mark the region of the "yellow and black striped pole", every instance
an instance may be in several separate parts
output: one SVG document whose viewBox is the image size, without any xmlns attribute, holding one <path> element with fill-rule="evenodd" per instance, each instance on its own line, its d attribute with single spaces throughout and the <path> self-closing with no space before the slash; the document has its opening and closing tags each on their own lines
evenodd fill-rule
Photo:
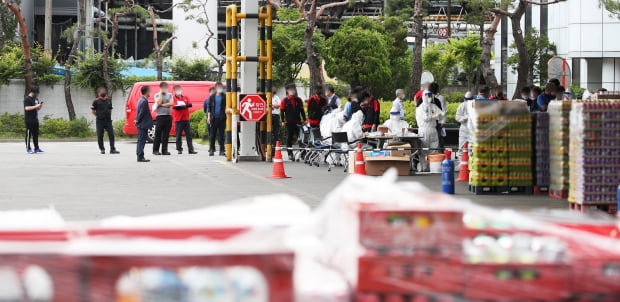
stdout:
<svg viewBox="0 0 620 302">
<path fill-rule="evenodd" d="M 267 137 L 267 144 L 266 157 L 267 161 L 270 161 L 272 157 L 273 122 L 272 111 L 272 100 L 273 96 L 272 89 L 273 82 L 272 81 L 272 67 L 273 63 L 272 50 L 273 15 L 273 9 L 271 5 L 267 5 L 266 8 L 265 29 L 266 33 L 265 38 L 266 45 L 265 46 L 265 54 L 267 58 L 266 67 L 265 89 L 267 98 Z"/>
<path fill-rule="evenodd" d="M 226 44 L 225 42 L 226 50 L 226 110 L 226 141 L 225 145 L 226 155 L 226 159 L 231 162 L 232 159 L 232 75 L 231 60 L 230 62 L 232 47 L 231 48 L 232 40 L 232 8 L 227 6 L 226 13 Z"/>
<path fill-rule="evenodd" d="M 238 95 L 237 91 L 238 79 L 238 54 L 239 22 L 237 18 L 237 5 L 231 5 L 231 54 L 231 83 L 230 87 L 231 91 L 231 131 L 227 138 L 230 142 L 231 146 L 231 151 L 230 155 L 227 155 L 227 160 L 232 160 L 232 153 L 237 151 L 232 148 L 233 143 L 233 139 L 235 140 L 234 144 L 237 145 L 237 131 L 232 132 L 237 129 L 236 122 L 237 122 L 238 110 L 237 106 L 238 102 Z"/>
<path fill-rule="evenodd" d="M 259 49 L 258 54 L 259 58 L 265 58 L 265 20 L 263 11 L 264 7 L 259 8 Z M 266 117 L 272 113 L 268 110 L 265 118 L 259 122 L 259 127 L 261 151 L 261 157 L 266 160 L 266 147 L 267 143 L 266 126 Z M 259 60 L 259 94 L 265 94 L 265 72 L 266 62 L 262 60 Z"/>
</svg>

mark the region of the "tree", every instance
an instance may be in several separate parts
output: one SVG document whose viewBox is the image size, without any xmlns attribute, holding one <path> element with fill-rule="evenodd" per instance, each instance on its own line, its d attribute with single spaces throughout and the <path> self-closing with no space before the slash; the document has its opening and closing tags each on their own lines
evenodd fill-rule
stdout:
<svg viewBox="0 0 620 302">
<path fill-rule="evenodd" d="M 408 86 L 411 75 L 411 62 L 412 55 L 406 40 L 408 33 L 407 27 L 403 25 L 403 20 L 396 17 L 386 17 L 383 21 L 384 32 L 388 41 L 388 48 L 390 65 L 392 74 L 391 76 L 391 80 L 386 86 L 376 87 L 373 90 L 376 94 L 386 96 L 393 97 L 396 89 L 401 89 Z M 384 87 L 386 89 L 380 89 Z"/>
<path fill-rule="evenodd" d="M 9 9 L 14 15 L 19 25 L 20 38 L 22 43 L 24 64 L 25 76 L 26 91 L 29 91 L 34 85 L 34 78 L 32 66 L 32 62 L 31 51 L 28 36 L 28 31 L 26 23 L 23 15 L 19 6 L 12 0 L 2 0 L 3 2 Z"/>
<path fill-rule="evenodd" d="M 313 43 L 318 18 L 324 14 L 326 10 L 335 7 L 349 5 L 351 0 L 330 3 L 319 6 L 319 0 L 293 0 L 301 14 L 301 20 L 306 20 L 306 26 L 304 34 L 304 42 L 303 47 L 306 52 L 306 60 L 310 73 L 310 87 L 315 87 L 318 85 L 324 85 L 324 80 L 321 63 L 322 61 L 320 55 L 316 50 Z"/>
<path fill-rule="evenodd" d="M 414 13 L 414 36 L 415 40 L 414 45 L 413 57 L 410 88 L 413 93 L 419 89 L 423 70 L 422 69 L 422 44 L 424 36 L 423 23 L 423 0 L 415 0 Z"/>
<path fill-rule="evenodd" d="M 599 0 L 600 5 L 604 6 L 604 8 L 612 14 L 618 17 L 620 17 L 620 2 L 619 2 L 616 0 Z"/>
<path fill-rule="evenodd" d="M 153 37 L 154 52 L 156 57 L 157 79 L 160 82 L 163 78 L 162 76 L 163 72 L 163 53 L 172 40 L 176 39 L 176 36 L 173 35 L 165 40 L 160 44 L 158 38 L 157 16 L 154 7 L 148 6 L 148 11 L 152 26 L 153 30 L 152 39 Z M 162 11 L 157 11 L 157 13 L 162 13 L 168 11 L 174 7 L 170 7 L 169 9 Z M 168 29 L 169 32 L 173 32 L 173 27 Z"/>
<path fill-rule="evenodd" d="M 422 60 L 424 69 L 430 71 L 434 76 L 435 80 L 439 85 L 440 87 L 444 87 L 448 84 L 448 80 L 451 76 L 454 77 L 457 65 L 457 61 L 456 58 L 449 48 L 449 44 L 445 43 L 433 43 L 428 45 L 424 51 Z"/>
<path fill-rule="evenodd" d="M 11 41 L 15 38 L 15 34 L 17 30 L 17 22 L 12 12 L 8 8 L 8 7 L 4 5 L 0 5 L 0 50 L 3 48 L 5 43 Z"/>
<path fill-rule="evenodd" d="M 79 44 L 83 37 L 86 21 L 86 9 L 87 1 L 83 0 L 79 0 L 79 13 L 80 19 L 78 20 L 78 24 L 66 30 L 63 34 L 64 38 L 70 43 L 71 43 L 70 50 L 64 65 L 64 86 L 65 102 L 67 107 L 69 119 L 74 120 L 76 119 L 76 115 L 74 105 L 72 100 L 71 85 L 72 79 L 71 68 L 74 63 Z"/>
<path fill-rule="evenodd" d="M 202 25 L 204 25 L 206 30 L 204 39 L 205 41 L 204 47 L 213 62 L 215 62 L 217 66 L 218 74 L 217 78 L 220 82 L 224 74 L 224 67 L 226 63 L 226 58 L 224 57 L 224 53 L 215 53 L 211 51 L 209 47 L 210 43 L 218 43 L 224 50 L 225 46 L 223 41 L 219 39 L 216 33 L 209 25 L 209 18 L 208 11 L 214 8 L 212 3 L 207 0 L 183 0 L 181 7 L 183 8 L 185 12 L 195 12 L 186 17 L 186 20 L 193 20 Z"/>
<path fill-rule="evenodd" d="M 529 61 L 528 70 L 529 76 L 527 85 L 532 85 L 535 83 L 545 83 L 547 80 L 547 63 L 551 58 L 557 54 L 557 49 L 556 45 L 550 42 L 547 36 L 540 36 L 539 32 L 535 29 L 531 29 L 524 37 Z M 521 60 L 517 52 L 507 59 L 507 64 L 511 66 L 513 70 L 517 70 Z M 512 49 L 517 48 L 514 42 L 510 47 Z"/>
<path fill-rule="evenodd" d="M 391 16 L 398 17 L 404 20 L 410 20 L 414 14 L 415 0 L 388 0 L 386 4 L 386 15 Z"/>
<path fill-rule="evenodd" d="M 89 48 L 84 52 L 78 52 L 77 56 L 78 56 L 82 59 L 77 61 L 75 65 L 77 72 L 72 76 L 72 80 L 75 85 L 82 88 L 95 89 L 99 87 L 106 87 L 106 77 L 111 80 L 112 87 L 115 89 L 123 88 L 123 80 L 121 72 L 126 67 L 121 61 L 117 60 L 117 56 L 108 59 L 108 76 L 105 75 L 102 67 L 104 58 L 104 54 Z"/>
<path fill-rule="evenodd" d="M 363 21 L 360 19 L 365 17 L 356 17 L 344 22 L 331 38 L 327 40 L 326 54 L 325 58 L 326 62 L 326 70 L 329 75 L 337 78 L 350 84 L 351 87 L 359 86 L 370 87 L 380 87 L 387 84 L 390 80 L 391 74 L 388 56 L 388 44 L 384 34 L 375 29 L 364 28 L 355 26 L 356 22 Z"/>
<path fill-rule="evenodd" d="M 215 66 L 210 59 L 197 59 L 190 61 L 186 61 L 181 59 L 177 59 L 171 66 L 171 73 L 174 79 L 180 81 L 204 81 L 215 80 L 219 82 L 220 78 L 214 79 L 211 75 L 210 77 L 211 72 Z"/>
<path fill-rule="evenodd" d="M 482 49 L 479 38 L 471 35 L 464 38 L 458 39 L 450 39 L 448 46 L 449 51 L 456 60 L 458 65 L 462 68 L 467 80 L 467 88 L 471 91 L 475 90 L 474 79 L 476 79 L 476 73 L 480 64 L 480 61 Z"/>
<path fill-rule="evenodd" d="M 103 39 L 104 43 L 101 59 L 101 67 L 106 89 L 107 89 L 109 97 L 112 97 L 113 91 L 115 87 L 111 77 L 110 66 L 110 59 L 115 57 L 114 54 L 113 47 L 116 43 L 119 27 L 119 18 L 132 14 L 136 16 L 136 20 L 144 18 L 147 16 L 146 10 L 130 0 L 125 0 L 125 5 L 119 8 L 109 10 L 111 17 L 107 16 L 97 19 L 97 23 L 106 22 L 111 25 L 110 32 L 105 32 L 101 30 L 97 30 L 97 34 Z"/>
<path fill-rule="evenodd" d="M 306 53 L 303 47 L 304 36 L 305 32 L 305 25 L 301 23 L 296 23 L 286 24 L 289 22 L 301 19 L 301 14 L 297 9 L 291 8 L 282 8 L 277 11 L 278 22 L 274 24 L 272 44 L 274 56 L 273 65 L 274 84 L 278 86 L 287 83 L 294 83 L 306 59 Z M 323 52 L 325 45 L 325 38 L 320 32 L 313 36 L 314 46 L 319 52 Z"/>
</svg>

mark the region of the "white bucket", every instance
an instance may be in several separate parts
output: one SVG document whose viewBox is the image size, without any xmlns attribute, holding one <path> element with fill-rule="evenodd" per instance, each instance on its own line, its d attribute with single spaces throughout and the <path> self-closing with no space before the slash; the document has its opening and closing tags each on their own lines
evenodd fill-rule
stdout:
<svg viewBox="0 0 620 302">
<path fill-rule="evenodd" d="M 445 158 L 445 154 L 429 154 L 428 157 L 430 164 L 429 162 L 429 167 L 430 173 L 441 173 L 442 167 L 442 162 Z"/>
</svg>

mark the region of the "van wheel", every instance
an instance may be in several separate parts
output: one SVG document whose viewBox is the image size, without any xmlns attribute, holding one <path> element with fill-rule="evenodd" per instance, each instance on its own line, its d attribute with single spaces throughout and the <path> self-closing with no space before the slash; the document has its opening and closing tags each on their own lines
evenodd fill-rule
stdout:
<svg viewBox="0 0 620 302">
<path fill-rule="evenodd" d="M 155 136 L 156 123 L 154 120 L 152 128 L 148 130 L 147 135 L 147 142 L 152 143 L 153 143 Z"/>
</svg>

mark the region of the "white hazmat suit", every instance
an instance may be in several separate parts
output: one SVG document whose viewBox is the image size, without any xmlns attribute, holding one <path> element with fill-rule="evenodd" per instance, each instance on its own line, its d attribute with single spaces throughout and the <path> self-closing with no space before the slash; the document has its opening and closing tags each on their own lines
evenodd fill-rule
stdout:
<svg viewBox="0 0 620 302">
<path fill-rule="evenodd" d="M 459 149 L 463 148 L 464 144 L 470 141 L 469 137 L 470 133 L 468 119 L 469 121 L 469 114 L 468 105 L 470 105 L 473 100 L 472 92 L 466 92 L 464 100 L 459 106 L 456 112 L 455 118 L 458 123 L 460 123 L 459 134 Z"/>
<path fill-rule="evenodd" d="M 422 100 L 422 103 L 416 108 L 416 119 L 418 126 L 419 135 L 422 136 L 422 148 L 439 148 L 439 144 L 438 133 L 436 129 L 437 121 L 443 118 L 445 113 L 434 104 L 432 103 L 433 99 L 432 93 L 425 89 Z M 428 151 L 422 151 L 420 154 L 420 166 L 418 171 L 427 171 L 429 167 L 427 163 L 426 158 Z"/>
</svg>

